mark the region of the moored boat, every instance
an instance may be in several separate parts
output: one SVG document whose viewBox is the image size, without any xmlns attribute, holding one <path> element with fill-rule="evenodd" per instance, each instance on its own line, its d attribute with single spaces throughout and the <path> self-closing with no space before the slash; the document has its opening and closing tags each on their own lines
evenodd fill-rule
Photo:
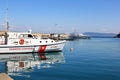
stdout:
<svg viewBox="0 0 120 80">
<path fill-rule="evenodd" d="M 3 53 L 28 53 L 39 52 L 39 53 L 55 51 L 62 51 L 63 48 L 66 41 L 56 41 L 52 39 L 43 39 L 37 38 L 33 36 L 31 30 L 30 30 L 27 32 L 13 32 L 9 31 L 10 26 L 9 25 L 7 13 L 6 14 L 6 24 L 5 29 L 6 29 L 4 33 L 5 34 L 0 35 L 0 54 Z M 8 8 L 7 7 L 6 12 L 8 12 Z"/>
<path fill-rule="evenodd" d="M 63 47 L 64 47 L 65 41 L 57 41 L 50 39 L 40 39 L 33 36 L 31 32 L 7 32 L 7 33 L 1 36 L 0 39 L 0 53 L 25 53 L 29 52 L 27 53 L 34 52 L 41 52 L 39 53 L 54 51 L 62 51 Z"/>
</svg>

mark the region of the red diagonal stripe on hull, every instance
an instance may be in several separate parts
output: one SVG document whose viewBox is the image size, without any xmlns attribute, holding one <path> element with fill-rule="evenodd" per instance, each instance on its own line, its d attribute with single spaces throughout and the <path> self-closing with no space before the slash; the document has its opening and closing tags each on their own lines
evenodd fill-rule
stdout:
<svg viewBox="0 0 120 80">
<path fill-rule="evenodd" d="M 39 51 L 38 51 L 40 59 L 42 60 L 46 60 L 46 57 L 44 51 L 45 53 L 46 45 L 42 45 L 41 47 L 40 45 Z"/>
<path fill-rule="evenodd" d="M 41 45 L 43 46 L 40 46 L 38 53 L 39 51 L 39 53 L 43 53 L 45 51 L 46 47 L 46 45 Z"/>
</svg>

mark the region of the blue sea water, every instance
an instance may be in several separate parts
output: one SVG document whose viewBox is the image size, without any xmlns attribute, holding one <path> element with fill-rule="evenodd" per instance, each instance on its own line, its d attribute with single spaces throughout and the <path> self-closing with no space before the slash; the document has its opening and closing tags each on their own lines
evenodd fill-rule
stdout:
<svg viewBox="0 0 120 80">
<path fill-rule="evenodd" d="M 38 53 L 32 54 L 25 54 L 7 55 L 3 55 L 5 54 L 0 55 L 0 72 L 2 72 L 6 73 L 15 80 L 120 80 L 120 39 L 114 38 L 93 38 L 86 40 L 82 39 L 75 41 L 68 41 L 65 46 L 62 52 L 47 53 L 40 55 Z M 40 58 L 40 56 L 43 56 L 43 59 Z M 72 50 L 69 49 L 73 48 L 72 49 Z"/>
</svg>

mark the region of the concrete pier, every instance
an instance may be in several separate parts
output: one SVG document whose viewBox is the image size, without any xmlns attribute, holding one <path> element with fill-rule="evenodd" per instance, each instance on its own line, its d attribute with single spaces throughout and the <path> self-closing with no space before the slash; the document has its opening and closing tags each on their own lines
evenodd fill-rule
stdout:
<svg viewBox="0 0 120 80">
<path fill-rule="evenodd" d="M 8 76 L 8 75 L 4 73 L 0 73 L 0 80 L 14 80 Z"/>
</svg>

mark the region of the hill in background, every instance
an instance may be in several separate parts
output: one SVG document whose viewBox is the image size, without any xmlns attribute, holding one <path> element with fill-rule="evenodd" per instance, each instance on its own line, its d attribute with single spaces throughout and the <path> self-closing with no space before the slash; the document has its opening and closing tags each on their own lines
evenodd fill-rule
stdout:
<svg viewBox="0 0 120 80">
<path fill-rule="evenodd" d="M 114 33 L 103 33 L 91 32 L 86 32 L 82 34 L 87 35 L 91 37 L 100 38 L 112 38 L 117 35 Z"/>
</svg>

